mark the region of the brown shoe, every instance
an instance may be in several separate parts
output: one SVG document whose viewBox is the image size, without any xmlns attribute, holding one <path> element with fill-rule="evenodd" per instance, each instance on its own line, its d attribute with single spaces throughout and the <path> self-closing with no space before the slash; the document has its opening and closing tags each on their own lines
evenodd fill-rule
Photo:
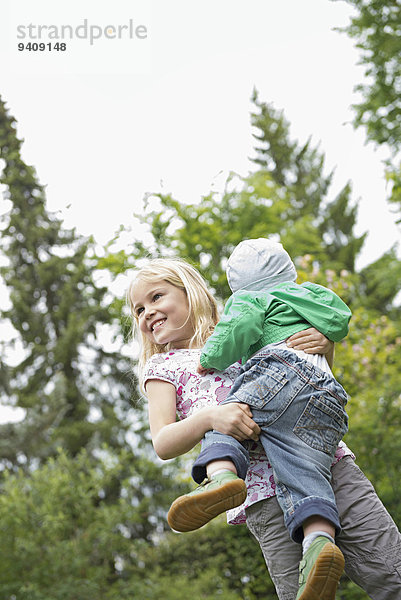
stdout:
<svg viewBox="0 0 401 600">
<path fill-rule="evenodd" d="M 172 504 L 167 516 L 167 520 L 171 528 L 178 532 L 186 532 L 198 529 L 215 517 L 225 511 L 240 505 L 245 501 L 247 494 L 246 483 L 232 472 L 225 472 L 217 475 L 211 479 L 206 479 L 193 491 L 176 499 Z"/>
<path fill-rule="evenodd" d="M 300 574 L 299 581 L 299 588 L 296 600 L 335 600 L 337 586 L 344 568 L 344 558 L 342 553 L 338 547 L 323 536 L 318 536 L 312 543 L 300 563 L 299 570 Z"/>
</svg>

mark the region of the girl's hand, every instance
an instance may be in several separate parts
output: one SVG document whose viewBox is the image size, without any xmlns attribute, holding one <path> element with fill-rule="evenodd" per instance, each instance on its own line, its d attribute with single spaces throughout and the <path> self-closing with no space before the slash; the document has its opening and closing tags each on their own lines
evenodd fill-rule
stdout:
<svg viewBox="0 0 401 600">
<path fill-rule="evenodd" d="M 214 411 L 212 419 L 212 425 L 214 429 L 224 434 L 230 435 L 239 441 L 247 439 L 259 440 L 260 427 L 252 420 L 252 413 L 250 407 L 246 404 L 233 402 L 214 407 Z"/>
<path fill-rule="evenodd" d="M 327 338 L 315 328 L 309 328 L 293 335 L 287 339 L 287 345 L 291 348 L 298 350 L 302 350 L 307 353 L 321 354 L 325 355 L 331 352 L 334 347 L 334 343 Z"/>
<path fill-rule="evenodd" d="M 333 367 L 334 359 L 334 342 L 325 337 L 321 332 L 314 328 L 309 328 L 291 336 L 291 337 L 287 339 L 287 345 L 291 348 L 301 350 L 307 353 L 325 355 L 327 361 L 331 369 Z"/>
</svg>

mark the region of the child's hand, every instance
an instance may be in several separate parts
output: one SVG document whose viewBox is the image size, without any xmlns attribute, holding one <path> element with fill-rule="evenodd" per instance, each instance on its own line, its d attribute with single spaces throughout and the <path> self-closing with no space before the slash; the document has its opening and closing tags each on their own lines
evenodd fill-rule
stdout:
<svg viewBox="0 0 401 600">
<path fill-rule="evenodd" d="M 203 376 L 203 375 L 207 374 L 207 372 L 211 369 L 208 369 L 202 366 L 199 360 L 197 367 L 197 373 Z"/>
</svg>

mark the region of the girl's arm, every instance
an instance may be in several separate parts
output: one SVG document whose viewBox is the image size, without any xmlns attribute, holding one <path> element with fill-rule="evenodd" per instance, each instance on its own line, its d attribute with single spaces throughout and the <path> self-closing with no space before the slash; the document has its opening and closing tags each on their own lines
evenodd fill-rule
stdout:
<svg viewBox="0 0 401 600">
<path fill-rule="evenodd" d="M 334 358 L 334 343 L 328 339 L 320 332 L 314 328 L 309 328 L 292 335 L 287 341 L 287 345 L 294 349 L 302 350 L 307 353 L 314 354 L 324 354 L 330 367 L 333 368 Z"/>
<path fill-rule="evenodd" d="M 176 390 L 172 384 L 159 380 L 149 380 L 146 384 L 146 391 L 148 398 L 149 423 L 153 445 L 158 456 L 164 460 L 176 457 L 189 451 L 199 442 L 207 431 L 213 429 L 232 436 L 239 441 L 250 438 L 257 440 L 260 429 L 252 419 L 252 414 L 248 405 L 236 403 L 206 407 L 181 421 L 176 421 Z"/>
</svg>

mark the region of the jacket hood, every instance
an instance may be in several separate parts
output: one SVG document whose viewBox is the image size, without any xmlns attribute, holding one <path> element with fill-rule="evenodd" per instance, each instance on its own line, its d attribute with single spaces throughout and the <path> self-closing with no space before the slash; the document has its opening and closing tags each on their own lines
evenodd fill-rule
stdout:
<svg viewBox="0 0 401 600">
<path fill-rule="evenodd" d="M 280 243 L 264 238 L 244 240 L 235 248 L 228 260 L 226 271 L 227 279 L 230 287 L 233 293 L 241 289 L 259 291 L 264 291 L 280 283 L 287 282 L 295 282 L 297 277 L 297 273 L 294 265 L 289 255 Z"/>
</svg>

